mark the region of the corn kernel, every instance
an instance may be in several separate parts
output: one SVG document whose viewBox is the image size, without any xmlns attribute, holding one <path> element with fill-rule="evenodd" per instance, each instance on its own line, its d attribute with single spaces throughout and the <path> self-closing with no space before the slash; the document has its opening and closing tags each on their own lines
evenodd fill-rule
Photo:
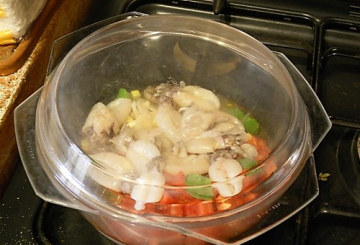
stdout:
<svg viewBox="0 0 360 245">
<path fill-rule="evenodd" d="M 134 99 L 140 98 L 141 96 L 141 94 L 139 90 L 135 90 L 131 91 L 131 94 Z"/>
</svg>

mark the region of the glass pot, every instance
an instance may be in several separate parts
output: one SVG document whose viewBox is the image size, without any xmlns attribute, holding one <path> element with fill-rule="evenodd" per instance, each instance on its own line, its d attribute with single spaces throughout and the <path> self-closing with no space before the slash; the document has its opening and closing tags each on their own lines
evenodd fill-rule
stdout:
<svg viewBox="0 0 360 245">
<path fill-rule="evenodd" d="M 225 24 L 198 18 L 172 15 L 146 16 L 139 13 L 130 13 L 80 30 L 57 42 L 50 65 L 50 73 L 43 87 L 15 109 L 16 134 L 19 150 L 25 169 L 36 194 L 46 201 L 80 210 L 85 218 L 97 229 L 115 242 L 129 244 L 240 244 L 277 225 L 298 211 L 316 197 L 318 191 L 312 153 L 331 127 L 330 122 L 320 102 L 306 81 L 286 57 L 279 53 L 274 54 L 262 44 L 250 36 Z M 81 146 L 81 129 L 92 106 L 98 102 L 108 103 L 115 97 L 118 89 L 122 87 L 132 90 L 140 89 L 166 81 L 170 79 L 177 81 L 185 81 L 187 85 L 198 85 L 226 97 L 239 104 L 255 117 L 268 135 L 269 156 L 250 171 L 268 173 L 254 188 L 233 197 L 198 202 L 187 205 L 160 205 L 156 203 L 145 203 L 145 210 L 137 210 L 132 199 L 123 193 L 109 189 L 102 181 L 93 177 L 94 170 L 113 184 L 128 183 L 133 186 L 134 179 L 116 174 L 113 169 L 94 160 Z M 287 208 L 277 204 L 277 214 L 271 214 L 275 204 L 283 197 L 304 188 L 300 183 L 289 189 L 306 165 L 309 169 L 305 182 L 310 186 L 305 195 L 289 202 Z M 182 186 L 164 186 L 174 191 L 188 190 Z M 213 213 L 203 215 L 199 210 L 209 206 Z M 61 51 L 70 50 L 61 61 Z M 180 213 L 174 213 L 173 209 L 181 209 Z M 211 182 L 210 187 L 216 188 L 215 184 Z"/>
</svg>

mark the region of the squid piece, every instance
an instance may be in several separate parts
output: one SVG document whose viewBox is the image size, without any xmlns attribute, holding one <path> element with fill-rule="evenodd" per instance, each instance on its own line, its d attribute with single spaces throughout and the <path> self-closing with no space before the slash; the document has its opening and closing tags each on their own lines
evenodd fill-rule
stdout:
<svg viewBox="0 0 360 245">
<path fill-rule="evenodd" d="M 134 140 L 134 134 L 133 130 L 129 127 L 125 125 L 124 125 L 120 131 L 120 133 L 108 141 L 114 145 L 118 153 L 122 155 L 126 155 L 130 142 Z"/>
<path fill-rule="evenodd" d="M 248 144 L 244 145 L 243 135 L 224 134 L 219 136 L 213 137 L 208 137 L 190 138 L 184 142 L 186 148 L 189 153 L 199 154 L 204 153 L 212 153 L 216 151 L 216 150 L 227 149 L 235 154 L 239 154 L 248 156 L 252 156 L 256 157 L 257 153 L 256 148 L 252 148 Z"/>
<path fill-rule="evenodd" d="M 98 137 L 104 137 L 104 134 L 110 135 L 113 134 L 118 134 L 120 130 L 120 125 L 117 119 L 111 110 L 102 103 L 98 101 L 92 108 L 82 128 L 82 132 L 85 133 L 89 133 L 89 132 Z"/>
<path fill-rule="evenodd" d="M 101 167 L 97 167 L 96 165 L 90 167 L 88 171 L 90 177 L 101 185 L 106 187 L 115 191 L 121 191 L 121 180 L 116 176 L 124 176 L 129 173 L 133 172 L 133 166 L 126 158 L 115 153 L 109 152 L 103 152 L 90 155 L 91 158 L 101 165 Z M 106 171 L 111 172 L 112 176 L 104 172 Z M 107 170 L 102 170 L 103 167 Z"/>
<path fill-rule="evenodd" d="M 181 120 L 180 129 L 181 134 L 186 138 L 199 136 L 202 133 L 210 128 L 214 122 L 216 117 L 215 114 L 201 110 L 198 106 L 192 106 L 182 111 L 183 112 Z"/>
<path fill-rule="evenodd" d="M 221 111 L 214 111 L 213 113 L 215 116 L 215 120 L 213 125 L 209 130 L 205 131 L 199 135 L 199 137 L 204 138 L 215 138 L 222 137 L 226 142 L 229 139 L 236 137 L 237 145 L 240 145 L 239 141 L 241 141 L 241 143 L 245 143 L 248 139 L 247 132 L 246 134 L 245 128 L 243 125 L 237 118 L 230 115 Z M 229 146 L 228 142 L 226 147 L 230 147 Z"/>
<path fill-rule="evenodd" d="M 166 164 L 164 171 L 172 175 L 175 175 L 181 171 L 184 175 L 193 174 L 205 174 L 208 172 L 210 161 L 209 157 L 205 154 L 201 154 L 197 155 L 193 154 L 185 157 L 171 156 L 166 157 L 164 160 Z"/>
<path fill-rule="evenodd" d="M 161 156 L 161 154 L 159 150 L 156 146 L 156 145 L 149 141 L 147 140 L 141 139 L 136 141 L 132 141 L 129 145 L 129 147 L 126 154 L 126 158 L 132 163 L 137 174 L 141 175 L 147 171 L 147 164 L 153 160 L 153 159 Z"/>
<path fill-rule="evenodd" d="M 174 93 L 172 97 L 173 101 L 180 107 L 189 107 L 193 105 L 197 106 L 201 109 L 205 111 L 209 111 L 218 110 L 220 107 L 220 101 L 218 97 L 212 92 L 211 91 L 198 86 L 194 86 L 188 85 L 183 88 L 177 92 Z"/>
<path fill-rule="evenodd" d="M 185 83 L 183 82 L 178 83 L 174 81 L 169 81 L 166 83 L 162 83 L 159 85 L 155 87 L 151 86 L 148 86 L 144 91 L 144 96 L 145 98 L 153 103 L 158 104 L 168 103 L 171 102 L 173 94 L 178 91 L 185 86 Z"/>
<path fill-rule="evenodd" d="M 234 129 L 235 130 L 245 131 L 245 128 L 241 121 L 234 116 L 230 114 L 220 110 L 212 112 L 215 114 L 216 114 L 216 124 L 225 123 L 230 123 L 236 126 Z"/>
<path fill-rule="evenodd" d="M 198 154 L 211 153 L 215 151 L 217 147 L 217 143 L 215 139 L 216 138 L 190 138 L 184 142 L 186 150 L 189 153 Z"/>
<path fill-rule="evenodd" d="M 255 146 L 252 145 L 248 143 L 244 143 L 246 144 L 243 144 L 240 148 L 242 152 L 240 154 L 243 158 L 254 159 L 258 156 L 258 152 Z"/>
<path fill-rule="evenodd" d="M 112 112 L 120 125 L 123 125 L 127 119 L 131 111 L 131 103 L 132 103 L 131 99 L 121 98 L 117 98 L 109 103 L 107 106 Z"/>
<path fill-rule="evenodd" d="M 245 177 L 244 175 L 240 175 L 230 179 L 223 183 L 217 183 L 213 184 L 213 187 L 217 189 L 220 195 L 224 197 L 230 197 L 240 193 L 243 187 L 243 180 Z"/>
<path fill-rule="evenodd" d="M 160 129 L 172 142 L 174 144 L 178 142 L 183 140 L 183 138 L 181 134 L 179 129 L 179 125 L 181 120 L 181 114 L 173 109 L 170 105 L 166 104 L 165 105 L 161 105 L 159 106 L 157 114 L 155 116 L 155 120 L 157 124 Z"/>
<path fill-rule="evenodd" d="M 161 173 L 156 170 L 154 167 L 152 170 L 144 173 L 138 177 L 135 181 L 136 183 L 133 188 L 131 194 L 131 198 L 136 201 L 134 208 L 137 210 L 141 210 L 145 209 L 145 204 L 148 203 L 156 202 L 160 201 L 162 197 L 164 192 L 165 178 Z"/>
<path fill-rule="evenodd" d="M 242 172 L 242 168 L 239 162 L 233 159 L 229 158 L 220 157 L 215 159 L 210 166 L 208 174 L 212 181 L 215 182 L 213 185 L 218 191 L 220 195 L 224 197 L 228 197 L 233 196 L 237 194 L 242 190 L 243 186 L 243 181 L 244 175 L 238 175 Z"/>
</svg>

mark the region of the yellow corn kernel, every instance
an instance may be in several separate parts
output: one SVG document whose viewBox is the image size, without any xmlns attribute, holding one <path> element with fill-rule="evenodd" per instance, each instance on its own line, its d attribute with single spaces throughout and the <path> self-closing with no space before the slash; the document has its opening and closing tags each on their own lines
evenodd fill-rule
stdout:
<svg viewBox="0 0 360 245">
<path fill-rule="evenodd" d="M 140 98 L 141 96 L 141 94 L 139 90 L 135 90 L 131 91 L 131 94 L 134 99 Z"/>
</svg>

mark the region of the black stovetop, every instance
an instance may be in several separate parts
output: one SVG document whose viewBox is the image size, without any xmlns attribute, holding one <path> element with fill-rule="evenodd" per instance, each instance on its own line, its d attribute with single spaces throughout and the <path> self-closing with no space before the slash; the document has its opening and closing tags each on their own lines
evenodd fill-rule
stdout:
<svg viewBox="0 0 360 245">
<path fill-rule="evenodd" d="M 264 244 L 305 245 L 359 244 L 360 230 L 360 163 L 359 159 L 360 113 L 360 41 L 360 1 L 357 5 L 349 1 L 325 1 L 321 0 L 305 1 L 256 1 L 244 0 L 228 1 L 226 6 L 218 16 L 213 14 L 212 1 L 180 0 L 146 0 L 118 1 L 112 0 L 111 4 L 114 12 L 119 13 L 137 11 L 149 14 L 164 14 L 173 13 L 198 16 L 224 22 L 244 31 L 261 41 L 271 49 L 285 54 L 296 66 L 315 90 L 333 122 L 333 127 L 314 153 L 317 174 L 326 173 L 331 175 L 318 179 L 320 194 L 313 202 L 291 218 L 268 232 L 246 243 L 250 245 Z M 19 159 L 19 166 L 1 202 L 0 211 L 0 243 L 6 245 L 20 244 L 41 245 L 80 245 L 84 244 L 105 245 L 114 244 L 99 233 L 83 219 L 78 211 L 44 202 L 35 195 L 29 183 Z"/>
</svg>

